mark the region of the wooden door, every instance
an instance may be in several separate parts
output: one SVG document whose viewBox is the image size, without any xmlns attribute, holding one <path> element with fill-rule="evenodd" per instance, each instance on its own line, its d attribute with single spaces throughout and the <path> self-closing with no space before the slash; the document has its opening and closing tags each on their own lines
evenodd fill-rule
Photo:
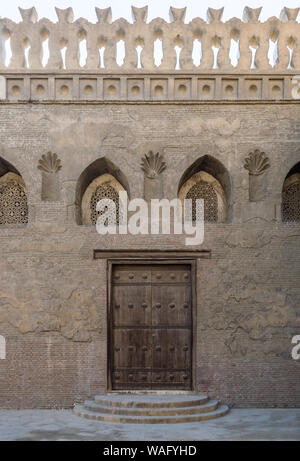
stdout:
<svg viewBox="0 0 300 461">
<path fill-rule="evenodd" d="M 177 265 L 173 264 L 129 265 L 114 265 L 112 272 L 110 335 L 111 384 L 113 390 L 130 389 L 191 389 L 192 381 L 192 305 L 191 272 L 189 265 L 181 264 Z"/>
</svg>

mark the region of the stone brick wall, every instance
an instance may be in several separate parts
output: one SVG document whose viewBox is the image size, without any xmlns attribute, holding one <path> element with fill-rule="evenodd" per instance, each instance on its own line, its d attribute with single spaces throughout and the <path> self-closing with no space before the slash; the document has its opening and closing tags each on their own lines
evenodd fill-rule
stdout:
<svg viewBox="0 0 300 461">
<path fill-rule="evenodd" d="M 196 249 L 211 249 L 211 260 L 198 260 L 197 284 L 196 389 L 235 406 L 300 407 L 300 362 L 291 358 L 291 338 L 300 332 L 300 223 L 282 223 L 280 214 L 282 186 L 287 173 L 300 159 L 300 106 L 294 102 L 237 104 L 226 102 L 199 104 L 128 104 L 119 102 L 107 104 L 72 103 L 48 104 L 0 104 L 0 155 L 21 173 L 28 193 L 29 221 L 26 226 L 0 227 L 0 334 L 7 338 L 7 359 L 0 361 L 0 408 L 69 407 L 75 402 L 106 390 L 107 288 L 106 261 L 93 259 L 93 249 L 186 249 L 183 236 L 99 236 L 94 226 L 77 225 L 75 205 L 77 181 L 83 171 L 98 158 L 104 157 L 118 167 L 129 183 L 130 197 L 144 197 L 144 174 L 140 167 L 140 158 L 152 148 L 163 155 L 167 167 L 162 173 L 164 193 L 167 198 L 176 198 L 182 174 L 201 156 L 209 155 L 220 161 L 229 173 L 232 187 L 231 204 L 232 212 L 228 222 L 206 224 L 204 244 Z M 270 167 L 265 173 L 266 198 L 259 202 L 249 202 L 249 176 L 243 161 L 255 149 L 263 150 L 269 158 Z M 42 172 L 37 168 L 39 159 L 49 151 L 57 153 L 63 167 L 58 173 L 60 198 L 57 202 L 42 201 Z"/>
</svg>

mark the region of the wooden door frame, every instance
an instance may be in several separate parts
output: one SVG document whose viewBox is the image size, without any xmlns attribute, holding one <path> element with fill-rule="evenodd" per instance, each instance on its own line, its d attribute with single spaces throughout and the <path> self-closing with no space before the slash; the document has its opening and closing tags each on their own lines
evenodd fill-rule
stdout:
<svg viewBox="0 0 300 461">
<path fill-rule="evenodd" d="M 112 361 L 111 346 L 112 340 L 111 336 L 112 332 L 112 290 L 112 277 L 113 267 L 116 265 L 144 265 L 167 264 L 171 265 L 182 264 L 190 265 L 191 275 L 191 284 L 192 306 L 191 317 L 192 315 L 192 325 L 191 332 L 192 336 L 191 341 L 192 345 L 191 362 L 191 389 L 193 392 L 197 388 L 196 383 L 196 369 L 197 359 L 196 355 L 197 349 L 197 291 L 196 287 L 197 275 L 197 259 L 190 259 L 176 258 L 176 253 L 173 258 L 168 255 L 168 258 L 155 258 L 153 259 L 146 256 L 145 258 L 107 259 L 107 380 L 106 378 L 108 392 L 113 391 L 112 386 Z"/>
</svg>

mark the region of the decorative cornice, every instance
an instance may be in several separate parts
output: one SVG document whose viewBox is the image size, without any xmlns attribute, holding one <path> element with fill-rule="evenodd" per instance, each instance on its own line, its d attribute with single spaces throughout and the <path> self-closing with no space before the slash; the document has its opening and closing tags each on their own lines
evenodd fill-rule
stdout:
<svg viewBox="0 0 300 461">
<path fill-rule="evenodd" d="M 120 73 L 101 75 L 85 71 L 78 74 L 66 72 L 49 75 L 45 72 L 26 73 L 20 74 L 7 71 L 0 76 L 0 100 L 4 102 L 31 102 L 35 103 L 52 102 L 120 102 L 124 101 L 133 102 L 174 102 L 178 103 L 226 101 L 233 102 L 245 101 L 250 102 L 280 102 L 287 101 L 300 102 L 293 98 L 292 88 L 299 89 L 299 82 L 293 72 L 282 74 L 223 74 L 213 71 L 207 74 L 195 73 L 172 73 L 148 74 L 144 72 L 132 74 L 124 74 Z"/>
</svg>

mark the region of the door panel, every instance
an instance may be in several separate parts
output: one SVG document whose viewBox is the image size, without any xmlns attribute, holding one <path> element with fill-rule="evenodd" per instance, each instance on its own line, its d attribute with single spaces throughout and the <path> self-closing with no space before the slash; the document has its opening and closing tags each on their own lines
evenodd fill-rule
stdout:
<svg viewBox="0 0 300 461">
<path fill-rule="evenodd" d="M 192 314 L 191 273 L 189 265 L 172 265 L 167 264 L 139 265 L 115 265 L 112 275 L 111 320 L 111 367 L 112 389 L 191 389 L 192 349 Z"/>
<path fill-rule="evenodd" d="M 151 370 L 152 366 L 152 339 L 151 330 L 146 330 L 125 328 L 123 329 L 115 329 L 114 340 L 114 363 L 116 368 L 145 369 Z"/>
<path fill-rule="evenodd" d="M 137 285 L 115 285 L 113 292 L 113 301 L 112 305 L 113 309 L 113 326 L 130 326 L 132 327 L 137 326 L 147 326 L 151 324 L 151 286 Z"/>
<path fill-rule="evenodd" d="M 143 283 L 151 282 L 151 270 L 146 266 L 138 266 L 132 265 L 132 267 L 124 266 L 119 266 L 115 268 L 113 275 L 113 283 L 140 283 L 145 284 Z"/>
<path fill-rule="evenodd" d="M 153 371 L 152 378 L 151 389 L 164 389 L 191 390 L 191 374 L 190 370 L 183 372 L 173 370 L 171 371 Z"/>
<path fill-rule="evenodd" d="M 112 381 L 114 385 L 113 389 L 117 390 L 144 389 L 152 389 L 152 372 L 131 370 L 114 370 L 112 376 Z"/>
<path fill-rule="evenodd" d="M 175 266 L 165 265 L 167 266 L 161 266 L 157 268 L 152 270 L 152 283 L 176 283 L 180 282 L 189 283 L 191 275 L 190 273 L 190 269 L 187 265 L 186 267 L 181 265 Z"/>
<path fill-rule="evenodd" d="M 190 285 L 152 285 L 152 326 L 180 326 L 191 327 L 191 290 Z"/>
<path fill-rule="evenodd" d="M 152 359 L 153 369 L 168 369 L 188 370 L 191 365 L 191 333 L 189 329 L 179 329 L 181 330 L 171 329 L 163 330 L 153 330 L 153 335 L 154 339 L 153 346 L 153 355 Z"/>
</svg>

